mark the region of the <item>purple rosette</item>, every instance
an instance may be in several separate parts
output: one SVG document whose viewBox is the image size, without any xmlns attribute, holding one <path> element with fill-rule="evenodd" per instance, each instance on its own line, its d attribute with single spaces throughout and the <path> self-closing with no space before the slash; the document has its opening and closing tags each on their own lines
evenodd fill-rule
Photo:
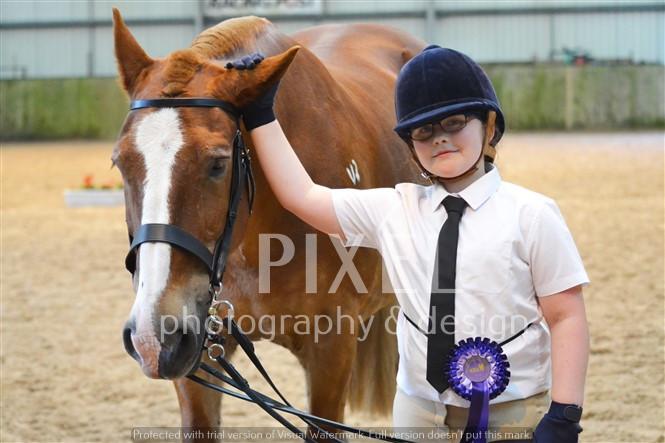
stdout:
<svg viewBox="0 0 665 443">
<path fill-rule="evenodd" d="M 457 394 L 471 402 L 467 424 L 461 443 L 486 443 L 486 432 L 488 428 L 489 408 L 489 400 L 495 398 L 505 390 L 510 379 L 509 363 L 500 344 L 487 338 L 476 337 L 462 340 L 451 350 L 446 369 L 446 373 L 450 386 Z"/>
</svg>

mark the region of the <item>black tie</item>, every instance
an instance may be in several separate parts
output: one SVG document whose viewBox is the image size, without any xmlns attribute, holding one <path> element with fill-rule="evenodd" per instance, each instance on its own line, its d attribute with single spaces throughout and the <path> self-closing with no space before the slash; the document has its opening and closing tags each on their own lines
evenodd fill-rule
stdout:
<svg viewBox="0 0 665 443">
<path fill-rule="evenodd" d="M 460 197 L 449 196 L 444 199 L 443 203 L 448 215 L 439 234 L 432 286 L 429 317 L 431 322 L 428 331 L 427 362 L 427 372 L 426 377 L 429 383 L 441 394 L 449 386 L 444 373 L 447 357 L 454 344 L 455 286 L 457 247 L 458 243 L 459 223 L 467 203 Z"/>
</svg>

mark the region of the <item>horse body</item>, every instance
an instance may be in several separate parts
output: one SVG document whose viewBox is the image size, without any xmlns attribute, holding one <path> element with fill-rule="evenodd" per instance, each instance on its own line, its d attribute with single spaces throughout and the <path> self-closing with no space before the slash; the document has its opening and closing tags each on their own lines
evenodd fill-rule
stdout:
<svg viewBox="0 0 665 443">
<path fill-rule="evenodd" d="M 142 69 L 135 68 L 143 56 L 116 12 L 116 53 L 124 86 L 131 97 L 188 96 L 208 96 L 212 91 L 240 106 L 255 98 L 268 81 L 228 78 L 223 88 L 212 87 L 209 72 L 225 61 L 256 50 L 277 57 L 296 43 L 303 46 L 283 76 L 276 101 L 276 114 L 296 152 L 315 182 L 334 188 L 347 187 L 370 188 L 391 185 L 418 177 L 418 170 L 409 153 L 391 129 L 393 124 L 393 85 L 400 67 L 424 45 L 420 42 L 394 30 L 375 25 L 321 26 L 286 37 L 264 19 L 246 18 L 229 20 L 199 35 L 190 48 L 159 61 L 145 60 Z M 368 293 L 360 293 L 350 278 L 343 279 L 334 293 L 328 293 L 342 263 L 337 250 L 328 237 L 316 232 L 280 206 L 258 166 L 254 168 L 257 190 L 251 218 L 242 204 L 224 279 L 223 297 L 235 305 L 235 316 L 283 318 L 284 333 L 275 330 L 274 341 L 292 351 L 306 370 L 311 413 L 342 421 L 349 391 L 352 406 L 366 406 L 378 413 L 390 411 L 397 360 L 394 338 L 383 328 L 388 309 L 395 303 L 393 295 L 383 293 L 380 256 L 374 251 L 358 249 L 353 260 Z M 168 199 L 171 212 L 168 220 L 210 244 L 222 230 L 229 183 L 211 186 L 197 179 L 196 164 L 203 158 L 201 146 L 228 145 L 233 128 L 218 110 L 178 109 L 185 147 L 176 153 Z M 125 332 L 125 344 L 149 376 L 165 376 L 152 365 L 184 366 L 169 370 L 179 398 L 183 427 L 211 427 L 220 425 L 220 396 L 180 376 L 191 370 L 191 357 L 181 357 L 176 345 L 151 338 L 149 347 L 134 337 L 138 330 L 157 326 L 153 322 L 138 319 L 137 301 Z M 153 313 L 172 313 L 185 304 L 202 319 L 205 315 L 206 277 L 187 254 L 171 248 L 168 281 L 153 298 Z M 126 183 L 128 228 L 130 232 L 145 221 L 146 203 L 140 204 L 146 189 L 139 184 L 150 176 L 146 150 L 137 146 L 136 127 L 153 112 L 142 118 L 131 114 L 126 121 L 114 156 L 125 160 L 121 170 Z M 260 234 L 282 235 L 294 242 L 295 256 L 287 263 L 270 271 L 270 293 L 259 293 Z M 296 316 L 327 315 L 334 319 L 337 312 L 362 321 L 379 314 L 366 341 L 358 342 L 359 324 L 317 337 L 297 332 Z M 315 294 L 306 292 L 309 283 L 306 270 L 316 260 Z M 305 253 L 307 242 L 316 239 L 316 259 Z M 278 260 L 283 251 L 271 242 L 270 261 Z M 268 337 L 256 328 L 248 333 L 254 341 Z M 144 277 L 135 277 L 135 288 L 140 292 Z M 139 164 L 137 150 L 143 152 L 143 168 Z M 161 268 L 143 264 L 145 270 Z M 200 340 L 186 345 L 199 346 Z"/>
</svg>

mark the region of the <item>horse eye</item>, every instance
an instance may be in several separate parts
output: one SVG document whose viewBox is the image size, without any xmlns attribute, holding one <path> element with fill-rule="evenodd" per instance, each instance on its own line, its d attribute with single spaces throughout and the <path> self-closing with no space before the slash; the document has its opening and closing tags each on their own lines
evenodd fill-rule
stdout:
<svg viewBox="0 0 665 443">
<path fill-rule="evenodd" d="M 226 171 L 226 167 L 228 162 L 228 157 L 215 158 L 210 169 L 209 176 L 212 178 L 218 178 L 224 175 Z"/>
</svg>

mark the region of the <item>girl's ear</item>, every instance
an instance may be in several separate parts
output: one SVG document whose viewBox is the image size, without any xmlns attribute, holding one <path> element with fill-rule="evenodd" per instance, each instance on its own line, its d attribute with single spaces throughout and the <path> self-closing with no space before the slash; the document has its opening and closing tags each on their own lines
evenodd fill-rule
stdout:
<svg viewBox="0 0 665 443">
<path fill-rule="evenodd" d="M 496 138 L 496 128 L 495 124 L 496 118 L 496 112 L 490 110 L 488 113 L 487 120 L 484 126 L 485 132 L 484 131 L 483 148 L 483 157 L 489 161 L 493 163 L 496 156 L 496 149 L 492 143 Z"/>
</svg>

